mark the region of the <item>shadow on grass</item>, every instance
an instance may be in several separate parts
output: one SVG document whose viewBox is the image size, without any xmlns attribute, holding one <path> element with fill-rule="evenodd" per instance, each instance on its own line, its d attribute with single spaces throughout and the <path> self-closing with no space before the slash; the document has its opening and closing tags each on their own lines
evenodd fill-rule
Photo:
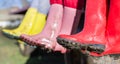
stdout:
<svg viewBox="0 0 120 64">
<path fill-rule="evenodd" d="M 47 53 L 46 50 L 41 50 L 40 48 L 36 48 L 31 54 L 31 55 L 27 61 L 26 64 L 65 64 L 64 59 L 64 55 L 58 52 L 55 52 Z"/>
</svg>

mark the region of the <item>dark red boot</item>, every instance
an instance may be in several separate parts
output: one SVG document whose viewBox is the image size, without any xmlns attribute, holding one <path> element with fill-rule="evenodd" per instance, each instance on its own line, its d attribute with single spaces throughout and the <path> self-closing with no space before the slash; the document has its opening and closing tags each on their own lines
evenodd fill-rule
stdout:
<svg viewBox="0 0 120 64">
<path fill-rule="evenodd" d="M 67 48 L 72 49 L 79 49 L 91 51 L 99 53 L 103 52 L 105 48 L 105 46 L 104 46 L 106 42 L 105 32 L 106 30 L 106 0 L 87 0 L 86 7 L 85 18 L 85 22 L 83 30 L 79 33 L 74 35 L 61 35 L 57 37 L 57 39 L 58 43 L 62 45 Z"/>
</svg>

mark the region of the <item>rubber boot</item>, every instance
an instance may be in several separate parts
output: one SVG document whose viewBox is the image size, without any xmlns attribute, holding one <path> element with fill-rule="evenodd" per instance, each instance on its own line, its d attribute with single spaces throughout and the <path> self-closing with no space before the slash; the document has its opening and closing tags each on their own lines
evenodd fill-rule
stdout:
<svg viewBox="0 0 120 64">
<path fill-rule="evenodd" d="M 107 38 L 108 41 L 105 46 L 106 47 L 104 52 L 100 54 L 97 55 L 101 56 L 111 54 L 120 54 L 120 28 L 119 30 L 120 24 L 120 7 L 119 3 L 120 5 L 120 0 L 110 0 L 110 6 L 108 20 L 107 26 L 106 35 L 108 39 Z"/>
<path fill-rule="evenodd" d="M 82 50 L 80 49 L 87 51 L 85 52 L 90 51 L 91 51 L 99 53 L 102 53 L 104 51 L 105 47 L 104 44 L 105 46 L 106 40 L 105 34 L 106 26 L 106 0 L 93 0 L 95 1 L 91 0 L 87 0 L 86 4 L 85 19 L 84 26 L 82 31 L 76 34 L 72 35 L 68 35 L 62 34 L 64 35 L 59 35 L 57 38 L 58 43 L 65 47 L 69 49 L 77 49 Z"/>
<path fill-rule="evenodd" d="M 33 24 L 37 14 L 38 10 L 37 8 L 39 4 L 38 1 L 40 0 L 35 0 L 34 2 L 33 0 L 31 7 L 30 7 L 25 15 L 24 19 L 23 19 L 21 24 L 20 24 L 18 28 L 12 30 L 8 29 L 4 29 L 2 30 L 3 34 L 5 34 L 7 37 L 12 38 L 18 38 L 22 32 L 27 32 L 32 28 L 32 24 Z M 32 14 L 31 15 L 31 13 L 32 13 Z M 29 27 L 28 28 L 28 26 L 29 26 Z"/>
<path fill-rule="evenodd" d="M 53 41 L 50 40 L 54 40 L 56 35 L 58 35 L 58 33 L 60 30 L 62 21 L 63 11 L 62 0 L 50 0 L 51 4 L 51 5 L 48 16 L 46 25 L 41 33 L 40 33 L 36 35 L 31 36 L 27 35 L 21 35 L 20 39 L 21 37 L 21 41 L 22 40 L 26 42 L 31 45 L 41 46 L 43 44 L 49 47 L 46 48 L 50 47 L 48 48 L 54 48 L 55 44 L 53 43 L 51 44 L 53 45 L 52 47 L 49 43 Z"/>
<path fill-rule="evenodd" d="M 84 0 L 64 0 L 63 22 L 62 22 L 62 26 L 61 29 L 58 35 L 60 34 L 67 34 L 67 35 L 70 35 L 71 33 L 74 33 L 72 31 L 73 30 L 73 27 L 74 27 L 74 30 L 77 30 L 77 28 L 80 20 L 81 14 L 82 13 L 82 10 L 84 5 Z M 56 46 L 54 50 L 62 51 L 63 49 L 62 47 Z M 57 45 L 60 45 L 56 42 Z M 66 31 L 66 29 L 68 30 Z M 76 31 L 73 31 L 76 32 Z M 75 27 L 74 26 L 75 26 Z"/>
</svg>

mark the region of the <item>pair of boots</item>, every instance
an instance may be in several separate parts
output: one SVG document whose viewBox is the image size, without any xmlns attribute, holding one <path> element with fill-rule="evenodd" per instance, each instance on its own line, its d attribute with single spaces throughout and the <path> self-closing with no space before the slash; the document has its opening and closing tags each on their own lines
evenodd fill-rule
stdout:
<svg viewBox="0 0 120 64">
<path fill-rule="evenodd" d="M 65 53 L 66 51 L 66 49 L 57 43 L 56 38 L 59 34 L 66 34 L 70 35 L 72 30 L 73 24 L 75 22 L 79 22 L 79 21 L 81 14 L 81 10 L 83 6 L 84 2 L 84 0 L 50 0 L 51 6 L 48 14 L 47 21 L 47 22 L 44 28 L 41 33 L 37 34 L 32 36 L 23 34 L 23 35 L 20 36 L 20 39 L 30 45 L 34 46 L 38 46 L 44 49 L 49 48 L 47 49 L 52 49 L 54 51 L 62 51 L 60 52 Z M 78 12 L 78 14 L 77 14 L 78 16 L 76 16 L 76 12 Z M 82 3 L 77 3 L 80 1 Z M 76 18 L 77 20 L 74 19 Z"/>
<path fill-rule="evenodd" d="M 68 35 L 62 34 L 64 35 L 59 35 L 57 38 L 58 43 L 65 47 L 69 49 L 78 49 L 82 51 L 84 53 L 86 53 L 90 55 L 97 56 L 101 56 L 109 54 L 120 54 L 120 7 L 119 3 L 120 5 L 120 0 L 110 0 L 110 4 L 109 13 L 107 10 L 108 4 L 105 3 L 108 3 L 107 0 L 87 0 L 86 3 L 85 20 L 85 22 L 84 27 L 82 31 L 74 35 Z M 107 12 L 108 12 L 108 16 L 107 17 Z"/>
</svg>

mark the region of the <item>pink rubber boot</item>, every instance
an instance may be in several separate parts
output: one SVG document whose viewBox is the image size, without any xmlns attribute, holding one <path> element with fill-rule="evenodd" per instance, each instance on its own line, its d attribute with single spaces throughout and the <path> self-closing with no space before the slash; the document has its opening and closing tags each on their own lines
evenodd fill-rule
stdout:
<svg viewBox="0 0 120 64">
<path fill-rule="evenodd" d="M 46 26 L 44 28 L 42 32 L 36 35 L 31 36 L 27 35 L 22 35 L 20 36 L 21 40 L 25 41 L 26 42 L 31 45 L 41 46 L 41 44 L 43 44 L 42 42 L 47 42 L 45 44 L 47 43 L 47 44 L 49 47 L 48 43 L 49 44 L 48 42 L 49 42 L 51 38 L 53 38 L 57 33 L 58 35 L 59 30 L 60 31 L 62 19 L 63 13 L 63 9 L 62 0 L 50 0 L 51 5 L 47 20 Z M 37 42 L 39 41 L 37 40 L 41 41 L 41 42 Z"/>
</svg>

